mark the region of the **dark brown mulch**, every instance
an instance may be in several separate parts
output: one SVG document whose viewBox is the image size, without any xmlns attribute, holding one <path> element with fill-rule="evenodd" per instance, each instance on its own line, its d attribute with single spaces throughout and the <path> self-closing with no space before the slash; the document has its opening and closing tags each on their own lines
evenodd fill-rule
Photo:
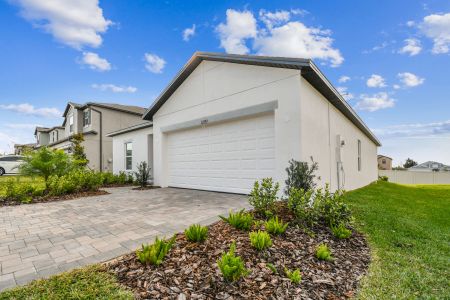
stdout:
<svg viewBox="0 0 450 300">
<path fill-rule="evenodd" d="M 290 226 L 284 235 L 272 238 L 274 245 L 264 252 L 258 252 L 251 247 L 247 232 L 237 230 L 224 222 L 220 221 L 209 226 L 208 240 L 201 244 L 189 243 L 180 232 L 174 246 L 163 264 L 158 267 L 142 265 L 136 258 L 134 253 L 127 254 L 106 264 L 111 272 L 116 274 L 120 283 L 132 289 L 138 299 L 343 299 L 355 296 L 359 281 L 366 272 L 370 259 L 370 253 L 365 238 L 355 231 L 350 239 L 343 240 L 335 239 L 326 227 L 318 227 L 308 234 L 298 226 Z M 247 268 L 251 273 L 246 277 L 235 283 L 224 282 L 216 263 L 222 253 L 228 250 L 233 239 L 237 244 L 237 254 L 243 257 Z M 333 261 L 323 262 L 315 258 L 315 249 L 319 243 L 327 243 L 332 250 Z M 291 269 L 300 268 L 302 275 L 302 282 L 298 285 L 291 283 L 284 274 L 284 267 Z M 279 274 L 274 274 L 267 266 L 268 262 L 276 266 Z"/>
<path fill-rule="evenodd" d="M 108 188 L 123 187 L 130 187 L 135 185 L 132 183 L 126 183 L 124 184 L 105 184 L 101 186 L 104 188 Z"/>
<path fill-rule="evenodd" d="M 133 188 L 132 190 L 146 190 L 157 189 L 161 187 L 159 186 L 155 186 L 147 185 L 149 186 L 141 187 L 141 186 Z"/>
<path fill-rule="evenodd" d="M 0 207 L 5 206 L 13 206 L 31 204 L 40 203 L 53 202 L 69 200 L 72 200 L 83 197 L 97 196 L 102 195 L 109 194 L 109 192 L 102 190 L 98 190 L 96 191 L 89 191 L 81 192 L 70 194 L 59 196 L 45 196 L 33 198 L 31 202 L 25 203 L 20 202 L 16 201 L 7 201 L 9 200 L 1 201 L 0 199 Z"/>
</svg>

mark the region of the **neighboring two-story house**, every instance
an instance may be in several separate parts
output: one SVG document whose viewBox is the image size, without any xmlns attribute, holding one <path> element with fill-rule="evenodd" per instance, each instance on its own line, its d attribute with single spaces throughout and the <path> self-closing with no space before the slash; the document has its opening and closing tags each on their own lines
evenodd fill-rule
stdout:
<svg viewBox="0 0 450 300">
<path fill-rule="evenodd" d="M 377 156 L 378 164 L 378 169 L 381 170 L 392 170 L 392 158 L 384 155 L 379 155 Z"/>
<path fill-rule="evenodd" d="M 141 107 L 117 104 L 89 102 L 84 104 L 78 104 L 70 101 L 67 105 L 63 115 L 64 119 L 62 126 L 57 126 L 49 128 L 43 127 L 37 127 L 35 131 L 36 141 L 36 147 L 47 146 L 54 149 L 62 149 L 70 154 L 72 146 L 71 138 L 74 134 L 83 133 L 85 141 L 83 143 L 86 155 L 89 162 L 88 166 L 92 169 L 96 170 L 113 171 L 112 138 L 105 134 L 142 123 L 142 116 L 146 109 Z"/>
</svg>

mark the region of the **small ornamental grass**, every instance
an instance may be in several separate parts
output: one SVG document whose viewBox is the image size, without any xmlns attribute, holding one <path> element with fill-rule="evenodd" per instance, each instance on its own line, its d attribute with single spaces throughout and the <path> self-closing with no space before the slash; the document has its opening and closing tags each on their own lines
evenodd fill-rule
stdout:
<svg viewBox="0 0 450 300">
<path fill-rule="evenodd" d="M 188 241 L 195 242 L 202 242 L 206 240 L 207 235 L 208 231 L 208 227 L 199 225 L 200 224 L 194 224 L 185 230 L 185 235 Z"/>
<path fill-rule="evenodd" d="M 218 266 L 225 280 L 230 281 L 235 281 L 245 276 L 249 273 L 245 266 L 243 261 L 241 257 L 235 255 L 236 248 L 236 244 L 237 243 L 233 242 L 230 247 L 229 251 L 222 254 L 221 258 L 217 262 Z"/>
<path fill-rule="evenodd" d="M 235 213 L 234 214 L 231 210 L 228 217 L 220 216 L 219 217 L 223 220 L 231 225 L 237 229 L 244 230 L 250 230 L 254 222 L 254 219 L 252 214 L 250 213 L 246 213 L 244 209 L 243 209 L 239 211 Z"/>
<path fill-rule="evenodd" d="M 299 269 L 291 270 L 285 268 L 285 273 L 286 275 L 293 283 L 298 284 L 301 282 L 302 278 L 301 274 Z"/>
<path fill-rule="evenodd" d="M 265 222 L 265 229 L 271 234 L 277 235 L 282 234 L 286 231 L 288 224 L 289 223 L 285 223 L 276 216 L 275 217 L 270 219 L 269 221 Z"/>
<path fill-rule="evenodd" d="M 259 251 L 268 248 L 272 245 L 272 241 L 269 234 L 266 232 L 258 230 L 257 232 L 250 232 L 249 237 L 250 237 L 251 245 L 256 249 Z"/>
<path fill-rule="evenodd" d="M 142 248 L 136 251 L 136 255 L 139 261 L 144 264 L 150 264 L 158 266 L 162 263 L 165 257 L 173 245 L 175 241 L 176 236 L 174 236 L 169 240 L 159 239 L 157 236 L 153 244 L 142 245 Z"/>
<path fill-rule="evenodd" d="M 331 226 L 331 230 L 334 236 L 338 238 L 339 239 L 344 239 L 348 238 L 352 235 L 352 231 L 345 226 L 344 224 L 341 224 L 337 226 Z"/>
<path fill-rule="evenodd" d="M 331 251 L 327 245 L 325 244 L 321 244 L 317 247 L 316 252 L 316 257 L 320 260 L 328 261 L 332 260 Z"/>
</svg>

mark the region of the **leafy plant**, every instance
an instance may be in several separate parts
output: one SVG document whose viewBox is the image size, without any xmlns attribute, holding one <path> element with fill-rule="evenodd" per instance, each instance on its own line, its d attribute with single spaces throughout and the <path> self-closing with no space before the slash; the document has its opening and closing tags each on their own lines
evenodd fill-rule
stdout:
<svg viewBox="0 0 450 300">
<path fill-rule="evenodd" d="M 139 261 L 144 264 L 150 264 L 158 266 L 162 263 L 165 257 L 174 244 L 176 236 L 174 236 L 169 240 L 167 240 L 156 238 L 153 244 L 149 245 L 149 244 L 145 245 L 143 244 L 141 249 L 136 251 L 136 255 Z"/>
<path fill-rule="evenodd" d="M 199 225 L 200 224 L 194 224 L 185 230 L 185 235 L 187 239 L 188 240 L 192 242 L 202 242 L 206 240 L 207 235 L 208 231 L 208 227 Z"/>
<path fill-rule="evenodd" d="M 306 191 L 302 189 L 292 188 L 289 194 L 288 199 L 288 207 L 290 211 L 292 211 L 296 218 L 296 221 L 302 223 L 306 224 L 308 226 L 312 226 L 317 223 L 318 217 L 317 211 L 313 205 L 313 190 Z"/>
<path fill-rule="evenodd" d="M 81 145 L 84 141 L 84 137 L 82 133 L 76 133 L 78 134 L 74 134 L 71 138 L 72 146 L 71 146 L 73 161 L 76 166 L 84 168 L 89 162 L 89 161 L 84 150 L 84 146 Z"/>
<path fill-rule="evenodd" d="M 301 274 L 299 269 L 291 270 L 285 268 L 285 273 L 286 275 L 293 283 L 298 284 L 301 282 L 302 278 Z"/>
<path fill-rule="evenodd" d="M 339 224 L 338 226 L 331 226 L 331 229 L 334 236 L 340 239 L 344 239 L 348 238 L 352 235 L 352 231 L 349 229 L 343 224 Z"/>
<path fill-rule="evenodd" d="M 329 185 L 327 184 L 324 190 L 320 189 L 317 190 L 315 195 L 314 204 L 317 213 L 322 219 L 327 226 L 335 226 L 336 224 L 340 224 L 347 225 L 351 221 L 352 217 L 351 210 L 344 201 L 345 192 L 341 190 L 331 193 L 329 189 Z"/>
<path fill-rule="evenodd" d="M 21 183 L 14 178 L 9 178 L 6 182 L 4 186 L 4 195 L 3 199 L 10 201 L 24 203 L 30 203 L 32 200 L 32 196 L 37 188 L 29 183 Z"/>
<path fill-rule="evenodd" d="M 98 190 L 104 179 L 103 173 L 99 173 L 91 171 L 84 169 L 75 169 L 65 174 L 60 176 L 51 176 L 48 181 L 48 191 L 50 195 L 56 196 L 78 192 L 85 191 L 93 191 Z"/>
<path fill-rule="evenodd" d="M 289 196 L 292 188 L 301 189 L 308 191 L 312 190 L 316 187 L 316 183 L 314 182 L 315 176 L 314 172 L 318 170 L 318 163 L 313 161 L 311 157 L 312 163 L 310 167 L 307 162 L 302 162 L 292 159 L 289 161 L 289 165 L 286 169 L 287 174 L 287 178 L 285 182 L 286 187 L 284 192 L 286 196 Z"/>
<path fill-rule="evenodd" d="M 272 234 L 277 235 L 284 233 L 286 231 L 288 224 L 289 223 L 285 223 L 276 216 L 265 222 L 265 228 L 267 231 L 268 232 Z"/>
<path fill-rule="evenodd" d="M 316 252 L 316 257 L 320 260 L 322 260 L 327 261 L 332 260 L 331 251 L 326 244 L 321 244 L 317 247 Z"/>
<path fill-rule="evenodd" d="M 244 263 L 240 257 L 235 255 L 236 248 L 236 244 L 237 243 L 233 242 L 230 247 L 229 251 L 222 254 L 221 258 L 217 262 L 219 268 L 224 278 L 229 281 L 235 281 L 247 275 L 249 271 L 245 267 Z"/>
<path fill-rule="evenodd" d="M 272 241 L 269 234 L 266 232 L 258 230 L 257 232 L 250 232 L 249 237 L 250 237 L 251 245 L 255 248 L 260 251 L 264 249 L 268 248 L 272 245 Z"/>
<path fill-rule="evenodd" d="M 272 178 L 265 178 L 260 181 L 262 182 L 256 181 L 252 190 L 249 197 L 249 202 L 254 208 L 256 212 L 265 216 L 269 217 L 273 215 L 274 205 L 277 198 L 277 194 L 279 189 L 279 183 L 274 183 Z"/>
<path fill-rule="evenodd" d="M 254 219 L 252 214 L 250 213 L 246 213 L 244 209 L 243 209 L 239 211 L 235 213 L 234 214 L 231 210 L 228 217 L 220 216 L 219 217 L 223 220 L 231 225 L 237 229 L 244 230 L 250 230 L 251 226 L 253 225 Z"/>
<path fill-rule="evenodd" d="M 137 171 L 134 172 L 135 178 L 136 178 L 136 182 L 142 187 L 148 186 L 147 185 L 150 178 L 151 180 L 150 175 L 151 169 L 145 161 L 141 161 L 137 166 Z"/>
<path fill-rule="evenodd" d="M 381 181 L 388 182 L 389 180 L 388 176 L 378 176 L 378 181 Z"/>
<path fill-rule="evenodd" d="M 278 274 L 278 270 L 277 270 L 275 265 L 271 263 L 268 263 L 266 264 L 268 268 L 269 269 L 273 272 L 271 273 Z"/>
</svg>

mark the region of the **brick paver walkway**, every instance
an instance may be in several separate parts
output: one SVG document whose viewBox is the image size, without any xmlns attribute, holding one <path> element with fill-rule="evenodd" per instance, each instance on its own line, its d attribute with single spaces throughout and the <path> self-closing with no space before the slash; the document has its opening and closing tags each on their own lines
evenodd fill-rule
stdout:
<svg viewBox="0 0 450 300">
<path fill-rule="evenodd" d="M 16 206 L 12 207 L 0 207 L 0 290 L 81 266 L 93 263 L 105 261 L 120 255 L 133 251 L 143 243 L 152 242 L 156 236 L 169 236 L 182 230 L 192 223 L 208 224 L 216 220 L 218 214 L 226 214 L 229 210 L 249 207 L 245 196 L 220 193 L 167 188 L 143 191 L 134 191 L 129 188 L 114 188 L 107 190 L 112 194 L 58 202 Z"/>
</svg>

